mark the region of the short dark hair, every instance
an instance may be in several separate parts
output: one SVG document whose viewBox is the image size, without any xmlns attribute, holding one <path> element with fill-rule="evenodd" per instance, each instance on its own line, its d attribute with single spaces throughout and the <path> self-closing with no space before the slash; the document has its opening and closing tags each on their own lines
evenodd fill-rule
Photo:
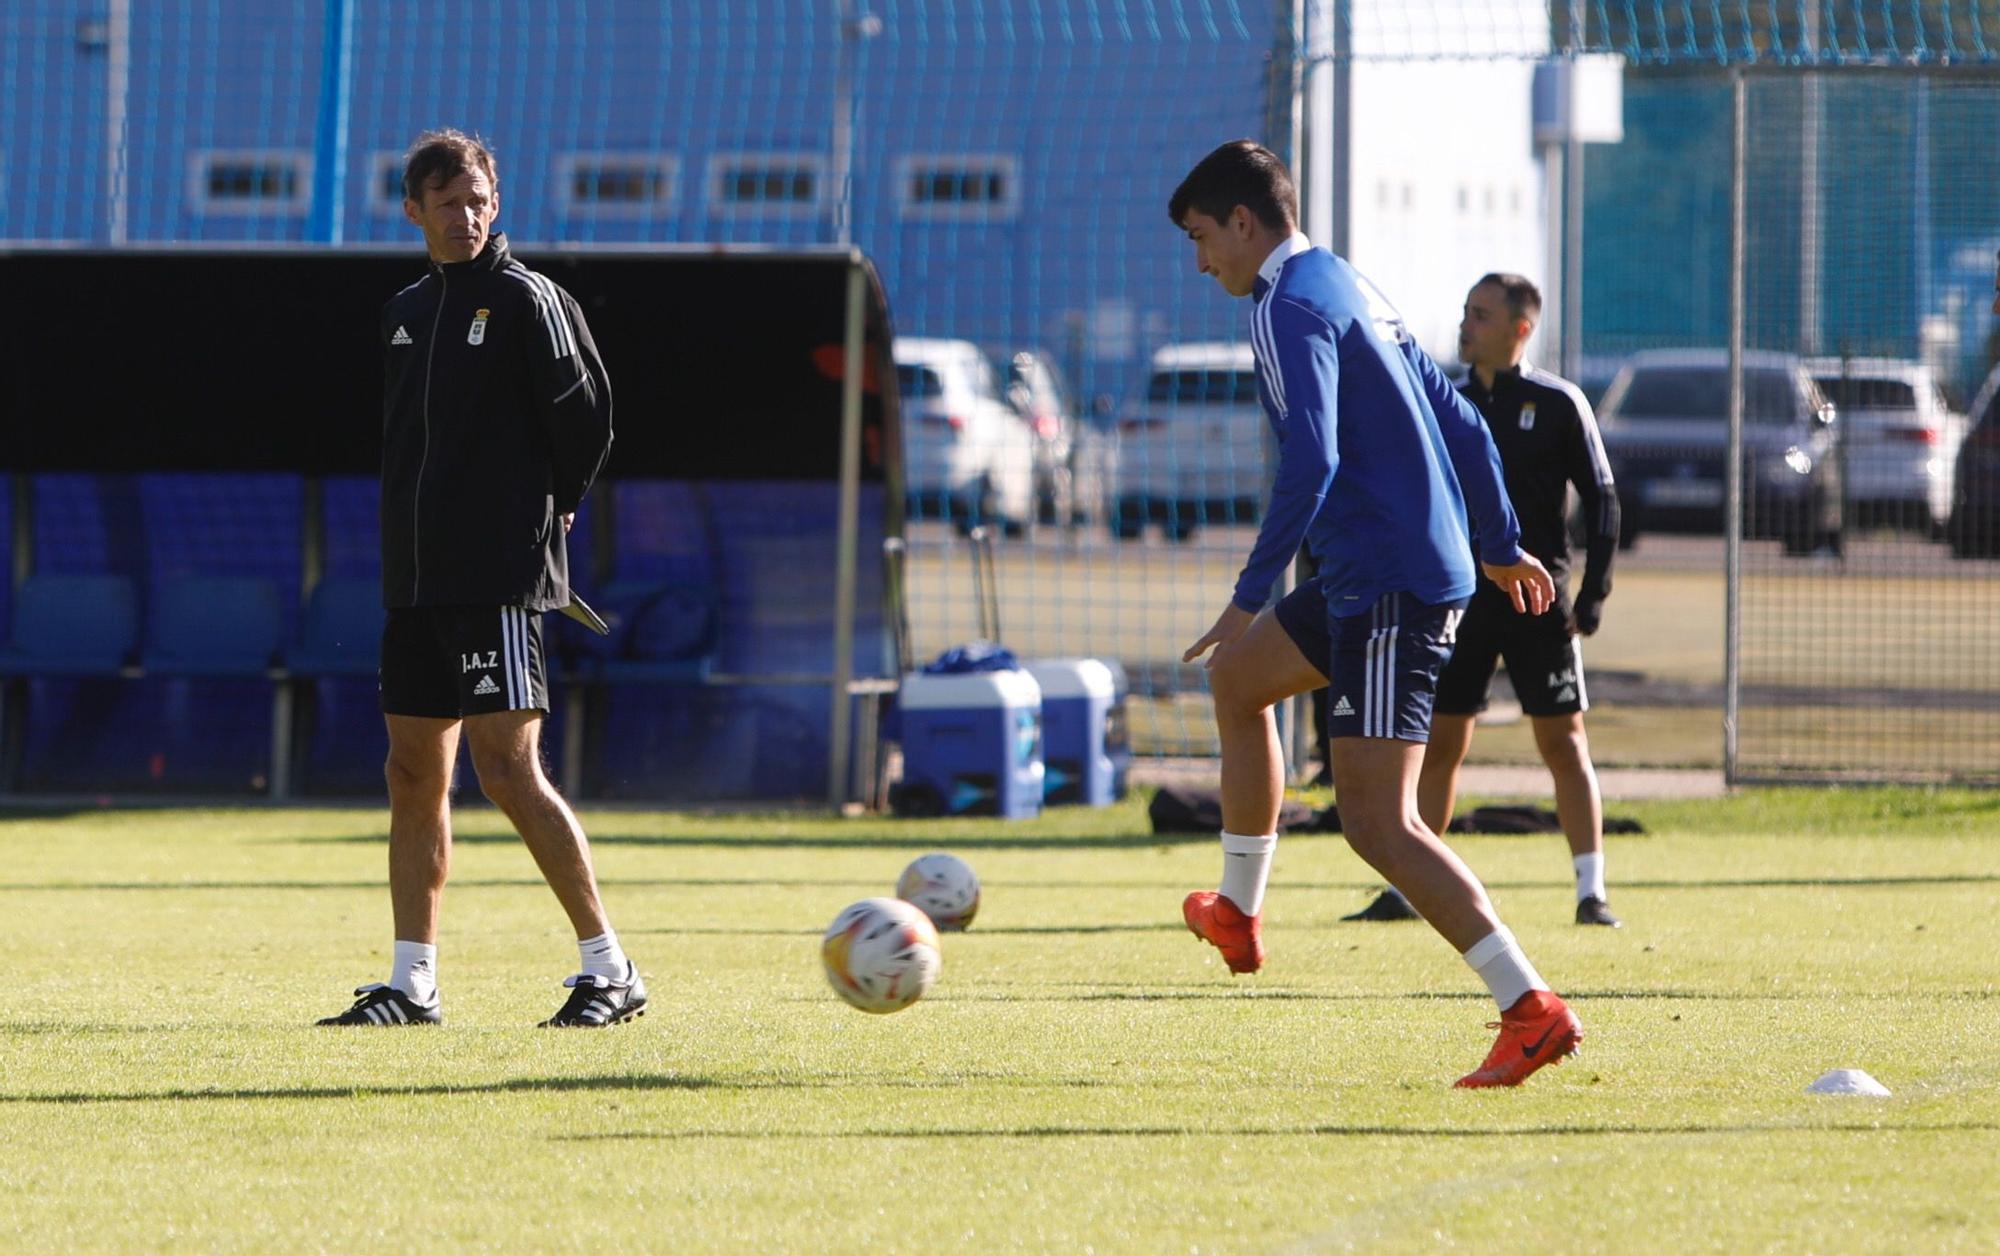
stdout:
<svg viewBox="0 0 2000 1256">
<path fill-rule="evenodd" d="M 424 189 L 444 186 L 475 168 L 484 173 L 496 192 L 499 185 L 496 162 L 491 151 L 482 139 L 453 128 L 441 128 L 422 132 L 414 140 L 405 158 L 402 186 L 405 198 L 422 205 Z"/>
<path fill-rule="evenodd" d="M 1502 290 L 1505 303 L 1513 317 L 1538 323 L 1542 305 L 1542 297 L 1536 285 L 1524 276 L 1515 273 L 1495 272 L 1483 276 L 1475 286 L 1495 285 Z"/>
<path fill-rule="evenodd" d="M 1299 217 L 1298 194 L 1290 171 L 1275 153 L 1252 140 L 1244 139 L 1223 144 L 1198 162 L 1172 194 L 1168 208 L 1169 218 L 1182 228 L 1189 213 L 1196 210 L 1220 223 L 1226 221 L 1238 205 L 1245 206 L 1258 221 L 1273 231 L 1295 231 Z"/>
</svg>

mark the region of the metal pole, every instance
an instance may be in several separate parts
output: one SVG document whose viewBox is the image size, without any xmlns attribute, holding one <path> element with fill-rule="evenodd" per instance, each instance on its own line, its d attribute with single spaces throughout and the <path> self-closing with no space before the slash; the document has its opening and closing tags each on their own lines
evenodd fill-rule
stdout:
<svg viewBox="0 0 2000 1256">
<path fill-rule="evenodd" d="M 1294 168 L 1295 186 L 1304 189 L 1305 126 L 1304 97 L 1305 0 L 1279 0 L 1279 24 L 1278 45 L 1274 50 L 1274 89 L 1280 93 L 1273 111 L 1283 132 L 1284 158 Z M 1304 693 L 1278 705 L 1275 715 L 1290 777 L 1300 776 L 1307 757 L 1310 693 Z M 1274 587 L 1274 600 L 1282 600 L 1298 582 L 1297 560 L 1282 571 Z M 1274 440 L 1269 451 L 1270 465 L 1277 464 Z M 1304 209 L 1301 205 L 1301 229 Z"/>
<path fill-rule="evenodd" d="M 848 273 L 841 401 L 840 481 L 838 511 L 832 681 L 830 688 L 828 805 L 837 809 L 850 799 L 850 728 L 857 562 L 863 367 L 866 307 L 866 275 L 859 252 L 851 254 Z"/>
<path fill-rule="evenodd" d="M 1331 169 L 1329 183 L 1332 200 L 1331 229 L 1328 244 L 1333 251 L 1346 257 L 1352 250 L 1352 130 L 1351 123 L 1353 92 L 1352 41 L 1352 0 L 1333 0 L 1333 29 Z"/>
<path fill-rule="evenodd" d="M 1740 703 L 1743 461 L 1746 218 L 1747 82 L 1740 68 L 1732 71 L 1733 109 L 1731 184 L 1728 441 L 1725 468 L 1724 528 L 1726 593 L 1723 746 L 1725 781 L 1734 784 L 1738 778 L 1738 742 Z"/>
<path fill-rule="evenodd" d="M 131 54 L 130 0 L 109 0 L 107 19 L 107 49 L 106 116 L 107 240 L 114 246 L 127 244 L 129 233 L 129 190 L 127 162 L 127 123 Z"/>
<path fill-rule="evenodd" d="M 1820 202 L 1820 169 L 1823 116 L 1821 79 L 1817 70 L 1809 69 L 1803 77 L 1801 90 L 1802 134 L 1799 156 L 1800 213 L 1799 228 L 1799 347 L 1802 354 L 1811 355 L 1819 353 L 1821 316 L 1820 263 L 1822 217 Z M 1803 24 L 1801 42 L 1810 64 L 1817 64 L 1821 16 L 1819 3 L 1802 5 Z"/>
<path fill-rule="evenodd" d="M 846 245 L 852 241 L 852 173 L 856 127 L 854 78 L 861 41 L 881 33 L 883 23 L 877 15 L 855 12 L 857 0 L 839 0 L 840 39 L 837 50 L 831 139 L 833 195 L 831 199 L 831 233 L 834 244 Z"/>
<path fill-rule="evenodd" d="M 325 22 L 313 180 L 313 200 L 306 238 L 332 244 L 342 244 L 344 236 L 343 204 L 350 110 L 353 12 L 350 0 L 325 0 Z"/>
<path fill-rule="evenodd" d="M 1562 221 L 1564 225 L 1561 372 L 1572 379 L 1580 374 L 1582 320 L 1581 311 L 1582 301 L 1584 154 L 1577 100 L 1577 56 L 1583 42 L 1583 17 L 1580 0 L 1569 0 L 1569 25 L 1561 91 L 1565 132 L 1563 169 L 1565 180 Z"/>
<path fill-rule="evenodd" d="M 1563 262 L 1562 375 L 1573 378 L 1580 373 L 1582 328 L 1583 206 L 1584 184 L 1583 147 L 1574 113 L 1575 61 L 1569 60 L 1569 81 L 1565 92 L 1571 114 L 1564 150 L 1563 168 L 1566 186 L 1563 198 L 1564 252 Z"/>
</svg>

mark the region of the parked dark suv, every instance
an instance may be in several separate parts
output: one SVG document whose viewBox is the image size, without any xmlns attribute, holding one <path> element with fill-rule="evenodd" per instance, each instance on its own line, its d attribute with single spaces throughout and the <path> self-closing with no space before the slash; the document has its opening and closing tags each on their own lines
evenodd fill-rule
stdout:
<svg viewBox="0 0 2000 1256">
<path fill-rule="evenodd" d="M 1728 426 L 1729 369 L 1725 350 L 1660 350 L 1637 353 L 1626 362 L 1606 394 L 1599 424 L 1621 496 L 1621 545 L 1629 546 L 1642 532 L 1722 532 Z M 1743 520 L 1745 537 L 1778 537 L 1789 554 L 1840 547 L 1842 481 L 1834 436 L 1835 415 L 1797 356 L 1754 350 L 1744 355 Z"/>
<path fill-rule="evenodd" d="M 1958 449 L 1953 475 L 1953 508 L 1946 532 L 1953 554 L 1961 558 L 2000 557 L 2000 367 L 1995 367 L 1982 385 L 1969 412 L 1973 426 Z"/>
</svg>

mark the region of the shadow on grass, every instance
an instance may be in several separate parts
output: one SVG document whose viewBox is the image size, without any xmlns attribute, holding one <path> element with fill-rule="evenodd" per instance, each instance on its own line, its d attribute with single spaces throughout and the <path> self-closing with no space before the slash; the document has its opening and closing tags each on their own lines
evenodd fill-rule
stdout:
<svg viewBox="0 0 2000 1256">
<path fill-rule="evenodd" d="M 579 1092 L 848 1090 L 855 1087 L 907 1090 L 951 1090 L 973 1085 L 1028 1089 L 1095 1089 L 1115 1084 L 1086 1078 L 1031 1079 L 997 1074 L 960 1074 L 943 1078 L 892 1078 L 858 1073 L 821 1075 L 805 1078 L 739 1078 L 678 1075 L 626 1075 L 514 1078 L 482 1083 L 226 1088 L 178 1088 L 154 1091 L 57 1092 L 0 1092 L 0 1105 L 87 1105 L 198 1101 L 331 1100 Z"/>
<path fill-rule="evenodd" d="M 2000 884 L 2000 873 L 1853 877 L 1785 877 L 1619 880 L 1613 887 L 1619 890 L 1694 890 L 1929 887 Z M 387 890 L 385 878 L 341 880 L 241 880 L 0 883 L 0 891 L 19 892 L 120 891 Z M 768 888 L 870 887 L 878 883 L 872 878 L 722 877 L 658 878 L 602 876 L 598 883 L 613 888 Z M 985 888 L 1046 891 L 1156 890 L 1177 895 L 1191 884 L 1185 877 L 1152 881 L 984 881 Z M 1380 888 L 1380 879 L 1364 876 L 1348 882 L 1285 882 L 1285 891 L 1360 893 Z M 453 879 L 451 889 L 534 888 L 545 884 L 538 877 Z M 1569 882 L 1553 879 L 1484 881 L 1489 890 L 1545 890 L 1568 886 Z M 1052 927 L 1015 932 L 1091 932 L 1092 926 Z M 515 838 L 460 839 L 456 841 L 519 841 Z M 1111 928 L 1149 928 L 1135 925 Z"/>
<path fill-rule="evenodd" d="M 1890 1134 L 2000 1131 L 2000 1122 L 1943 1123 L 1882 1121 L 1863 1123 L 1736 1125 L 1559 1124 L 1489 1128 L 1423 1126 L 1411 1127 L 1330 1124 L 1256 1128 L 1213 1128 L 1190 1125 L 1115 1127 L 1026 1126 L 995 1128 L 878 1129 L 845 1131 L 753 1130 L 634 1131 L 551 1136 L 556 1142 L 804 1139 L 808 1140 L 915 1139 L 1180 1138 L 1201 1137 L 1230 1138 L 1349 1137 L 1419 1138 L 1628 1137 L 1819 1135 L 1834 1133 Z"/>
</svg>

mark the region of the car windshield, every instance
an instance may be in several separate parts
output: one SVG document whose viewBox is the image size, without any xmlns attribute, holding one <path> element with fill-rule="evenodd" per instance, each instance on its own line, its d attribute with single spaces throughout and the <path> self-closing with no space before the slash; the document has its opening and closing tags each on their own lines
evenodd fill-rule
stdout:
<svg viewBox="0 0 2000 1256">
<path fill-rule="evenodd" d="M 1222 370 L 1174 370 L 1156 372 L 1152 377 L 1148 392 L 1149 401 L 1229 404 L 1234 403 L 1255 403 L 1258 399 L 1256 376 L 1252 371 Z"/>
<path fill-rule="evenodd" d="M 1828 399 L 1840 410 L 1893 410 L 1914 411 L 1917 407 L 1917 395 L 1913 384 L 1898 380 L 1864 377 L 1833 376 L 1818 376 L 1817 383 Z"/>
<path fill-rule="evenodd" d="M 1616 413 L 1620 420 L 1688 419 L 1728 419 L 1729 375 L 1726 369 L 1710 367 L 1649 367 L 1637 369 Z M 1790 373 L 1781 369 L 1746 369 L 1745 374 L 1745 419 L 1750 422 L 1775 423 L 1791 421 L 1800 415 L 1797 390 Z"/>
<path fill-rule="evenodd" d="M 898 365 L 897 370 L 899 392 L 903 398 L 937 398 L 943 395 L 942 381 L 937 372 L 926 367 L 913 365 Z"/>
</svg>

